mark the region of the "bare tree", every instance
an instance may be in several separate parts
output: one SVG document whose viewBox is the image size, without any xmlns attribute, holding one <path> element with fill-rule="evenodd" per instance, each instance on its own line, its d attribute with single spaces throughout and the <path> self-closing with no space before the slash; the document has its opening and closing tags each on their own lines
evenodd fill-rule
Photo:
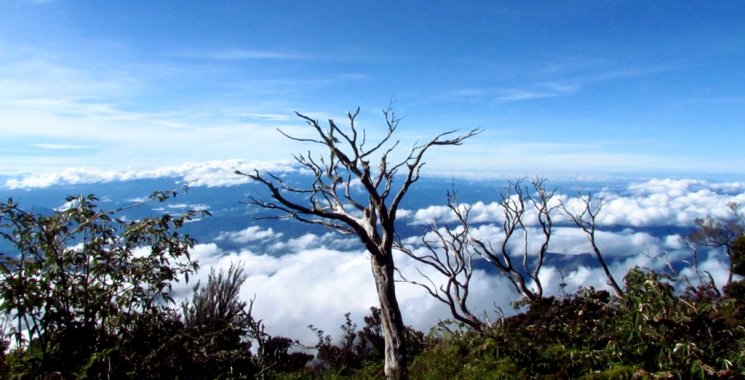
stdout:
<svg viewBox="0 0 745 380">
<path fill-rule="evenodd" d="M 292 140 L 321 145 L 328 155 L 316 158 L 310 153 L 294 156 L 295 160 L 313 175 L 313 182 L 307 187 L 294 187 L 276 175 L 256 171 L 246 174 L 238 172 L 265 186 L 270 192 L 271 200 L 262 200 L 251 196 L 249 203 L 278 213 L 278 217 L 290 218 L 304 223 L 320 225 L 338 232 L 357 235 L 370 254 L 371 267 L 380 303 L 385 340 L 385 373 L 388 379 L 408 379 L 405 354 L 404 325 L 395 291 L 393 248 L 395 238 L 396 214 L 408 190 L 420 177 L 424 154 L 432 147 L 459 145 L 466 139 L 478 134 L 480 130 L 472 130 L 465 134 L 451 137 L 455 131 L 444 132 L 423 144 L 415 144 L 406 157 L 396 163 L 389 163 L 389 156 L 396 148 L 398 141 L 392 142 L 391 138 L 398 126 L 399 120 L 391 109 L 384 111 L 387 129 L 382 138 L 371 145 L 367 145 L 365 130 L 359 130 L 355 124 L 359 109 L 352 114 L 347 113 L 349 127 L 341 129 L 333 120 L 328 120 L 328 128 L 323 128 L 318 121 L 299 113 L 316 134 L 315 138 L 300 138 L 281 133 Z M 363 187 L 363 195 L 353 192 L 352 185 L 357 182 Z M 371 167 L 371 160 L 377 161 L 377 167 Z M 401 184 L 394 190 L 394 181 Z"/>
<path fill-rule="evenodd" d="M 732 243 L 739 237 L 745 235 L 745 213 L 739 210 L 741 205 L 735 202 L 728 203 L 730 213 L 727 217 L 715 218 L 711 216 L 701 219 L 696 219 L 695 223 L 697 227 L 689 236 L 689 239 L 692 243 L 709 247 L 723 247 L 730 261 L 730 267 L 727 281 L 727 285 L 732 282 L 733 274 L 733 258 Z"/>
<path fill-rule="evenodd" d="M 422 237 L 421 241 L 424 247 L 424 253 L 420 253 L 416 250 L 406 246 L 397 241 L 396 248 L 400 250 L 416 261 L 432 268 L 445 278 L 445 283 L 439 286 L 427 275 L 417 268 L 418 273 L 425 280 L 421 282 L 409 279 L 399 272 L 403 281 L 422 287 L 433 297 L 448 306 L 454 319 L 461 322 L 478 331 L 482 330 L 487 324 L 472 313 L 467 306 L 471 278 L 473 273 L 472 261 L 474 254 L 469 247 L 469 214 L 471 209 L 471 205 L 459 205 L 454 192 L 448 192 L 448 207 L 458 220 L 459 225 L 453 228 L 446 226 L 442 227 L 432 224 L 431 233 L 435 238 Z"/>
<path fill-rule="evenodd" d="M 506 194 L 502 194 L 501 206 L 505 220 L 503 224 L 503 237 L 498 248 L 493 246 L 491 242 L 475 238 L 471 238 L 476 252 L 499 269 L 511 282 L 517 291 L 530 301 L 536 301 L 543 297 L 543 288 L 539 276 L 549 245 L 553 224 L 551 213 L 557 206 L 552 201 L 556 190 L 549 191 L 545 189 L 545 179 L 531 178 L 532 190 L 522 184 L 521 180 L 508 183 Z M 529 241 L 530 233 L 525 224 L 526 202 L 535 210 L 542 237 L 541 243 L 538 249 L 534 251 L 530 249 Z M 522 243 L 515 249 L 510 242 L 517 234 L 522 234 Z M 513 262 L 520 259 L 519 267 Z"/>
<path fill-rule="evenodd" d="M 682 282 L 685 286 L 690 295 L 695 296 L 700 300 L 712 294 L 716 299 L 722 296 L 711 273 L 700 269 L 698 247 L 688 240 L 687 244 L 690 249 L 690 259 L 686 260 L 674 260 L 670 256 L 669 252 L 665 251 L 662 256 L 665 265 L 672 279 Z M 678 262 L 685 264 L 695 277 L 696 283 L 692 280 L 690 275 L 686 274 L 684 271 L 676 268 Z M 644 255 L 656 260 L 661 256 L 655 256 L 645 254 Z"/>
<path fill-rule="evenodd" d="M 565 203 L 561 201 L 561 207 L 574 224 L 580 228 L 585 234 L 591 246 L 597 260 L 604 272 L 609 284 L 617 296 L 623 296 L 623 291 L 611 273 L 597 244 L 596 238 L 597 224 L 597 217 L 606 203 L 606 201 L 601 197 L 593 199 L 592 194 L 585 195 L 579 194 L 579 198 L 582 204 L 582 206 L 579 211 L 575 210 L 569 210 Z"/>
</svg>

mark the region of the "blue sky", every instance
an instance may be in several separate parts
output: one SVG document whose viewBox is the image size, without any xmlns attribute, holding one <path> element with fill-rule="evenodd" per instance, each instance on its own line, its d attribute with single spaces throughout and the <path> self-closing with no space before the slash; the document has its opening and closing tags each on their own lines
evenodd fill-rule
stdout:
<svg viewBox="0 0 745 380">
<path fill-rule="evenodd" d="M 402 120 L 399 137 L 407 143 L 450 129 L 482 128 L 485 132 L 462 147 L 432 152 L 428 169 L 432 173 L 463 172 L 493 176 L 533 175 L 562 176 L 633 175 L 740 179 L 745 175 L 745 69 L 745 5 L 741 2 L 632 2 L 610 1 L 519 2 L 369 1 L 55 1 L 5 0 L 0 7 L 0 174 L 36 173 L 74 167 L 102 169 L 142 169 L 210 160 L 279 160 L 308 148 L 282 139 L 276 128 L 299 134 L 308 132 L 292 112 L 299 111 L 320 118 L 343 118 L 344 111 L 362 107 L 360 123 L 373 134 L 382 127 L 381 110 L 392 101 Z"/>
</svg>

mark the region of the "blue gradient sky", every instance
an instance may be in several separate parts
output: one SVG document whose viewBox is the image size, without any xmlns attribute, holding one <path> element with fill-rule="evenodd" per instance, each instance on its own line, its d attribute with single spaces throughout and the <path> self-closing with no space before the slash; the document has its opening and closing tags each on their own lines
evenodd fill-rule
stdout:
<svg viewBox="0 0 745 380">
<path fill-rule="evenodd" d="M 450 129 L 483 128 L 484 133 L 461 148 L 432 151 L 428 172 L 467 172 L 497 176 L 529 175 L 566 176 L 627 175 L 718 178 L 745 178 L 745 3 L 697 1 L 622 2 L 618 1 L 511 2 L 359 1 L 38 1 L 4 0 L 0 6 L 0 174 L 52 171 L 73 167 L 116 169 L 157 167 L 198 161 L 231 159 L 276 160 L 307 148 L 283 139 L 274 129 L 303 134 L 303 123 L 291 114 L 296 110 L 321 118 L 341 118 L 346 110 L 362 107 L 360 123 L 373 133 L 383 127 L 380 111 L 392 100 L 402 119 L 399 137 L 407 143 Z"/>
</svg>

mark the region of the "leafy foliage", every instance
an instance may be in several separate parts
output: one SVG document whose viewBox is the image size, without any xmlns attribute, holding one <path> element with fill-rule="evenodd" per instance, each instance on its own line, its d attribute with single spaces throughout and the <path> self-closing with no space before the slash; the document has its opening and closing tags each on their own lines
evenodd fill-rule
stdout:
<svg viewBox="0 0 745 380">
<path fill-rule="evenodd" d="M 111 342 L 123 339 L 141 323 L 141 318 L 173 301 L 170 294 L 172 283 L 196 270 L 199 266 L 189 258 L 189 250 L 195 242 L 190 236 L 178 232 L 185 222 L 201 213 L 190 211 L 178 216 L 166 215 L 130 222 L 114 216 L 123 210 L 107 211 L 99 207 L 95 195 L 67 197 L 66 208 L 47 215 L 23 211 L 12 199 L 0 205 L 0 235 L 16 249 L 0 256 L 0 295 L 3 301 L 0 309 L 12 322 L 9 326 L 14 342 L 27 353 L 19 363 L 36 375 L 55 372 L 70 375 L 94 357 L 106 356 Z M 169 193 L 155 193 L 154 198 L 169 198 Z"/>
<path fill-rule="evenodd" d="M 472 332 L 452 334 L 415 359 L 411 373 L 412 378 L 440 379 L 503 378 L 523 377 L 532 378 L 740 378 L 745 372 L 742 362 L 745 327 L 742 305 L 731 299 L 689 301 L 688 295 L 677 296 L 664 278 L 652 272 L 634 269 L 627 274 L 625 298 L 616 298 L 606 292 L 587 289 L 575 295 L 562 299 L 547 298 L 531 305 L 527 312 L 504 319 L 482 334 Z M 456 367 L 448 363 L 460 363 Z"/>
<path fill-rule="evenodd" d="M 237 264 L 232 264 L 227 271 L 219 271 L 211 270 L 206 285 L 196 284 L 191 302 L 183 305 L 184 324 L 188 335 L 192 338 L 190 342 L 191 366 L 190 374 L 195 377 L 208 377 L 215 373 L 229 373 L 238 378 L 247 377 L 256 372 L 250 353 L 251 342 L 246 339 L 255 323 L 247 304 L 239 299 L 240 286 L 246 279 L 243 267 Z"/>
<path fill-rule="evenodd" d="M 372 306 L 369 315 L 364 317 L 365 326 L 361 330 L 357 330 L 357 325 L 351 321 L 349 312 L 345 316 L 345 323 L 340 326 L 343 334 L 339 345 L 334 344 L 330 335 L 325 335 L 323 331 L 312 325 L 308 327 L 316 333 L 318 341 L 314 347 L 317 353 L 316 358 L 316 372 L 325 375 L 332 373 L 337 375 L 346 376 L 361 370 L 372 368 L 380 369 L 379 377 L 383 377 L 382 368 L 374 364 L 380 362 L 384 356 L 384 335 L 382 326 L 381 309 Z M 405 333 L 407 355 L 412 358 L 423 350 L 425 343 L 425 338 L 423 333 L 407 326 Z"/>
</svg>

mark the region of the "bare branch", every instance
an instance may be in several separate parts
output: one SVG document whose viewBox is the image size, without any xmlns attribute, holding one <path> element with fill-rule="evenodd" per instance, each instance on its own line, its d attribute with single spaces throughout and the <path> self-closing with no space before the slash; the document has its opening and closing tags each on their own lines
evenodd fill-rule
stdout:
<svg viewBox="0 0 745 380">
<path fill-rule="evenodd" d="M 619 297 L 623 295 L 623 291 L 611 273 L 598 246 L 596 239 L 597 217 L 602 209 L 606 202 L 602 197 L 597 198 L 593 203 L 592 193 L 584 196 L 580 193 L 578 196 L 582 203 L 582 208 L 578 211 L 573 211 L 569 210 L 564 202 L 560 202 L 560 207 L 576 226 L 580 228 L 585 234 L 591 246 L 597 260 L 604 272 L 609 285 Z"/>
<path fill-rule="evenodd" d="M 487 324 L 471 313 L 467 305 L 471 278 L 473 273 L 472 261 L 474 253 L 469 249 L 468 228 L 468 218 L 472 206 L 459 205 L 454 192 L 448 192 L 448 207 L 458 219 L 458 224 L 457 228 L 431 226 L 430 233 L 435 236 L 433 240 L 428 240 L 426 236 L 422 237 L 421 241 L 426 253 L 420 254 L 397 241 L 396 248 L 415 260 L 432 268 L 445 279 L 444 285 L 436 286 L 430 277 L 417 270 L 427 283 L 423 283 L 408 279 L 399 273 L 403 281 L 422 287 L 432 296 L 449 307 L 452 317 L 478 331 L 482 330 Z"/>
<path fill-rule="evenodd" d="M 724 217 L 715 218 L 709 215 L 705 218 L 701 219 L 696 219 L 695 223 L 697 228 L 689 235 L 689 240 L 698 245 L 717 248 L 722 247 L 729 259 L 730 263 L 727 284 L 731 283 L 734 275 L 732 244 L 734 240 L 741 236 L 745 236 L 745 212 L 740 211 L 741 205 L 735 202 L 729 202 L 728 207 L 730 212 L 728 216 Z"/>
<path fill-rule="evenodd" d="M 477 135 L 482 131 L 478 129 L 474 129 L 463 135 L 460 135 L 450 139 L 441 139 L 456 132 L 457 131 L 451 131 L 443 133 L 437 136 L 424 145 L 414 147 L 410 153 L 408 158 L 401 163 L 393 168 L 394 172 L 401 166 L 405 164 L 409 168 L 406 177 L 401 187 L 391 203 L 389 215 L 389 219 L 395 219 L 395 215 L 401 201 L 407 192 L 410 186 L 419 179 L 420 171 L 423 164 L 422 159 L 427 150 L 433 146 L 454 145 L 461 145 L 464 140 Z"/>
<path fill-rule="evenodd" d="M 489 242 L 471 236 L 471 240 L 477 253 L 495 266 L 512 284 L 517 291 L 530 301 L 535 301 L 543 297 L 543 287 L 539 276 L 549 247 L 553 224 L 552 213 L 557 206 L 552 204 L 555 194 L 555 190 L 549 191 L 545 189 L 545 179 L 532 177 L 530 189 L 522 184 L 523 180 L 508 183 L 506 193 L 502 193 L 502 200 L 500 204 L 504 218 L 501 241 L 498 250 Z M 531 249 L 529 228 L 525 224 L 526 213 L 528 209 L 526 203 L 530 206 L 532 211 L 536 213 L 542 237 L 540 247 L 536 250 Z M 510 242 L 516 234 L 520 234 L 522 238 L 522 243 L 519 249 L 515 249 Z M 519 260 L 521 264 L 520 268 L 513 266 L 513 260 Z"/>
<path fill-rule="evenodd" d="M 418 180 L 424 154 L 431 146 L 448 145 L 459 145 L 466 139 L 480 133 L 477 129 L 461 136 L 444 138 L 454 132 L 443 133 L 423 145 L 413 147 L 407 158 L 398 163 L 390 164 L 388 160 L 389 155 L 397 146 L 398 142 L 391 143 L 392 136 L 398 126 L 399 120 L 390 108 L 384 112 L 387 128 L 383 137 L 367 149 L 367 136 L 364 129 L 359 133 L 356 124 L 359 109 L 353 113 L 347 113 L 348 127 L 343 129 L 332 120 L 328 120 L 328 128 L 322 128 L 318 121 L 302 114 L 296 113 L 315 131 L 315 138 L 298 138 L 279 131 L 291 140 L 322 145 L 327 153 L 316 160 L 311 154 L 294 156 L 299 165 L 311 172 L 313 179 L 309 187 L 297 188 L 289 185 L 280 178 L 269 173 L 236 173 L 248 177 L 268 190 L 271 200 L 262 201 L 253 197 L 248 200 L 250 204 L 278 213 L 283 218 L 292 219 L 305 223 L 319 225 L 339 232 L 356 234 L 371 255 L 372 269 L 381 305 L 381 316 L 385 332 L 386 344 L 386 358 L 385 373 L 392 378 L 405 378 L 406 369 L 404 357 L 404 327 L 396 297 L 394 283 L 394 263 L 392 252 L 395 239 L 395 218 L 400 203 L 411 185 Z M 393 200 L 389 199 L 398 170 L 404 166 L 409 168 Z M 352 187 L 358 180 L 363 190 L 359 195 L 352 191 Z M 373 172 L 370 162 L 376 162 L 374 155 L 379 155 L 377 173 Z M 463 299 L 467 293 L 457 293 Z"/>
</svg>

